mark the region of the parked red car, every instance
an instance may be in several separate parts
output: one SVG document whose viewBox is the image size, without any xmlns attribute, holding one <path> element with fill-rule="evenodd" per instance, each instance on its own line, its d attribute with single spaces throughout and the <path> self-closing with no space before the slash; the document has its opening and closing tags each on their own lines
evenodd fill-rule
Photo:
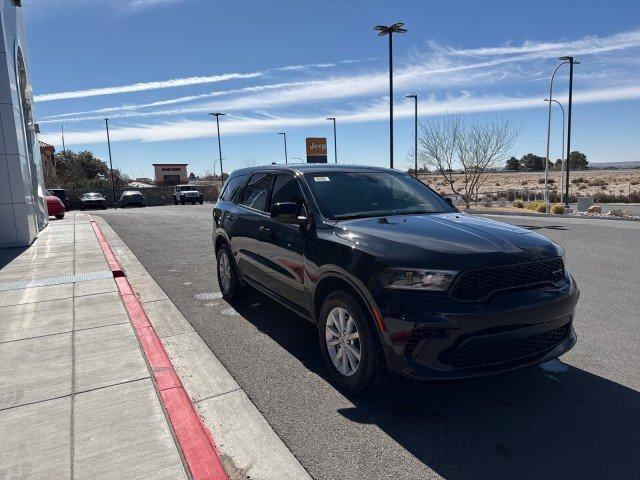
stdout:
<svg viewBox="0 0 640 480">
<path fill-rule="evenodd" d="M 60 219 L 64 218 L 65 212 L 65 208 L 64 204 L 57 196 L 51 195 L 46 195 L 46 199 L 49 216 L 55 216 L 56 219 Z"/>
</svg>

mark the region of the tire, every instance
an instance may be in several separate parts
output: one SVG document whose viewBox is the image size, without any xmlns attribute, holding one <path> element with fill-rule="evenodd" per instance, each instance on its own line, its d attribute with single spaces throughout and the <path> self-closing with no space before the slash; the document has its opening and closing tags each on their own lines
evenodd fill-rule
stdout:
<svg viewBox="0 0 640 480">
<path fill-rule="evenodd" d="M 179 201 L 174 198 L 174 205 L 178 205 Z"/>
<path fill-rule="evenodd" d="M 201 200 L 203 199 L 199 200 L 199 204 L 202 205 L 203 204 L 203 200 Z"/>
<path fill-rule="evenodd" d="M 191 203 L 190 201 L 191 205 L 195 205 L 195 201 L 191 201 Z"/>
<path fill-rule="evenodd" d="M 181 199 L 180 202 L 181 205 L 185 205 L 185 200 L 183 199 Z"/>
<path fill-rule="evenodd" d="M 82 210 L 80 211 L 85 211 L 85 207 L 83 206 L 82 205 L 80 209 Z"/>
<path fill-rule="evenodd" d="M 352 393 L 360 393 L 371 392 L 381 389 L 390 377 L 383 350 L 370 314 L 365 312 L 358 301 L 349 293 L 338 290 L 327 297 L 324 301 L 320 311 L 320 317 L 318 323 L 320 348 L 323 361 L 332 380 L 339 388 Z M 353 331 L 353 327 L 342 329 L 342 333 L 351 331 L 359 336 L 350 340 L 345 334 L 333 351 L 334 357 L 339 359 L 340 366 L 336 366 L 329 351 L 328 341 L 338 341 L 335 336 L 331 336 L 331 331 L 341 331 L 336 325 L 341 322 L 348 323 L 350 319 L 357 330 Z M 353 363 L 357 357 L 353 352 L 350 359 L 347 353 L 359 350 L 360 358 L 356 368 Z M 340 309 L 346 312 L 344 320 L 338 320 Z M 331 323 L 330 315 L 338 322 L 327 329 L 327 323 Z M 341 369 L 343 360 L 346 360 L 346 372 Z M 341 350 L 346 352 L 344 356 L 340 355 Z"/>
<path fill-rule="evenodd" d="M 236 263 L 230 248 L 226 243 L 220 247 L 217 256 L 217 277 L 220 290 L 224 299 L 229 301 L 236 300 L 242 297 L 246 290 L 246 286 L 241 284 Z M 222 264 L 223 260 L 226 256 L 228 263 L 229 280 L 228 287 L 225 287 L 226 283 L 221 276 L 221 270 L 224 271 L 225 269 Z"/>
<path fill-rule="evenodd" d="M 64 214 L 57 214 L 59 215 L 55 215 L 55 218 L 59 220 L 63 219 L 64 218 Z"/>
</svg>

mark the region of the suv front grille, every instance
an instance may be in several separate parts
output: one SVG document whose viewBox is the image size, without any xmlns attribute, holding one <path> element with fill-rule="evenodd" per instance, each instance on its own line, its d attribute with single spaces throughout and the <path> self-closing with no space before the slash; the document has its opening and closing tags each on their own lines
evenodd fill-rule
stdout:
<svg viewBox="0 0 640 480">
<path fill-rule="evenodd" d="M 509 362 L 527 357 L 542 355 L 550 351 L 568 336 L 570 329 L 570 324 L 566 324 L 561 327 L 534 335 L 491 345 L 465 347 L 463 346 L 455 350 L 452 360 L 452 366 L 457 369 L 476 368 Z"/>
<path fill-rule="evenodd" d="M 472 301 L 483 300 L 495 291 L 558 282 L 564 278 L 564 266 L 561 257 L 512 265 L 475 269 L 462 272 L 452 288 L 451 295 L 458 300 Z"/>
</svg>

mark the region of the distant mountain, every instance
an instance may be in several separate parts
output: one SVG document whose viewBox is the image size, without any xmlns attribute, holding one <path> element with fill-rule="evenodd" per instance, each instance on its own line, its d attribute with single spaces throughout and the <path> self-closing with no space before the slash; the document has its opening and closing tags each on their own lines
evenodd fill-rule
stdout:
<svg viewBox="0 0 640 480">
<path fill-rule="evenodd" d="M 640 169 L 640 160 L 635 162 L 607 162 L 589 163 L 589 170 L 600 169 Z"/>
</svg>

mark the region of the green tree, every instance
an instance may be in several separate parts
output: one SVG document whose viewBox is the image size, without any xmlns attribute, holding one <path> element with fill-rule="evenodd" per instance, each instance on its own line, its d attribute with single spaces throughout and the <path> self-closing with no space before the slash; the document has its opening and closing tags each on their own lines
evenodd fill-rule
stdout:
<svg viewBox="0 0 640 480">
<path fill-rule="evenodd" d="M 506 170 L 513 171 L 518 171 L 520 166 L 519 160 L 515 157 L 511 156 L 506 162 Z"/>
<path fill-rule="evenodd" d="M 587 157 L 585 154 L 578 151 L 572 151 L 569 156 L 569 163 L 570 169 L 584 170 L 588 169 L 588 163 Z"/>
<path fill-rule="evenodd" d="M 544 170 L 545 162 L 545 158 L 539 156 L 532 153 L 528 153 L 520 159 L 520 169 L 526 171 L 540 171 Z"/>
<path fill-rule="evenodd" d="M 109 170 L 105 162 L 94 156 L 92 152 L 88 151 L 74 152 L 68 150 L 55 154 L 56 173 L 60 186 L 67 188 L 83 188 L 93 182 L 98 182 L 107 177 Z"/>
</svg>

